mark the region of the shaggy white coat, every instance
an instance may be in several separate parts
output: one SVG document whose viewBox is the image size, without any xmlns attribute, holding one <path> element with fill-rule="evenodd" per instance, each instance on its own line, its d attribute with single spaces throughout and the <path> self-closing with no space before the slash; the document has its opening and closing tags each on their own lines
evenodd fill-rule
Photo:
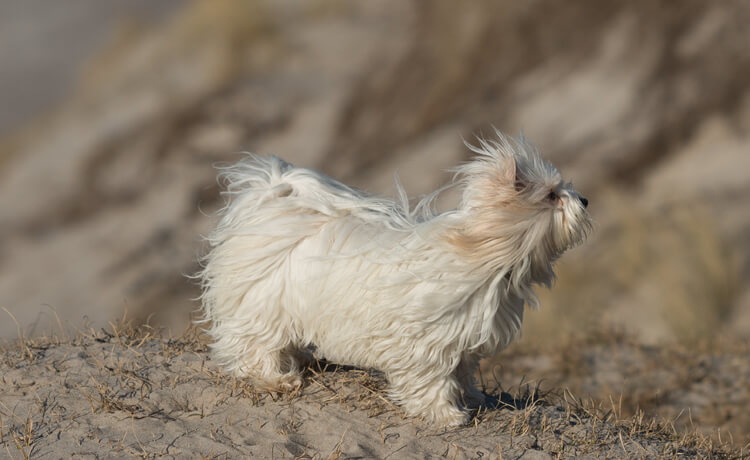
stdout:
<svg viewBox="0 0 750 460">
<path fill-rule="evenodd" d="M 499 141 L 482 141 L 472 149 L 479 156 L 456 170 L 455 183 L 464 189 L 459 209 L 438 215 L 432 211 L 433 195 L 423 200 L 411 211 L 402 191 L 402 203 L 369 195 L 309 169 L 296 168 L 276 157 L 248 156 L 244 161 L 220 171 L 229 198 L 219 225 L 209 239 L 212 249 L 205 259 L 201 276 L 204 321 L 213 340 L 212 351 L 219 363 L 238 376 L 248 376 L 267 388 L 289 390 L 300 385 L 300 352 L 313 344 L 320 355 L 333 362 L 383 370 L 389 381 L 389 396 L 411 415 L 425 416 L 436 424 L 453 425 L 468 421 L 467 406 L 481 403 L 483 395 L 473 384 L 479 358 L 491 356 L 509 344 L 521 327 L 525 303 L 537 304 L 532 284 L 549 285 L 553 278 L 552 262 L 566 249 L 583 240 L 591 225 L 582 199 L 526 141 L 500 136 Z"/>
</svg>

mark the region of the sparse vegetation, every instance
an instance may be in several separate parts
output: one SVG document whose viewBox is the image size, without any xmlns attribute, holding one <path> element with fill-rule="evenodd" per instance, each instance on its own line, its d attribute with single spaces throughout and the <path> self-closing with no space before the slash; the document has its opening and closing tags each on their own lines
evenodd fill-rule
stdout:
<svg viewBox="0 0 750 460">
<path fill-rule="evenodd" d="M 717 341 L 703 347 L 676 345 L 655 347 L 643 345 L 615 331 L 606 331 L 599 335 L 561 341 L 555 349 L 526 343 L 514 347 L 485 363 L 482 372 L 498 382 L 513 382 L 523 379 L 538 383 L 542 392 L 564 387 L 579 397 L 587 398 L 599 405 L 615 401 L 621 417 L 661 418 L 667 421 L 680 432 L 699 431 L 715 440 L 732 439 L 736 446 L 750 443 L 750 418 L 744 409 L 750 404 L 750 392 L 745 384 L 750 378 L 750 369 L 744 357 L 750 353 L 750 343 Z"/>
</svg>

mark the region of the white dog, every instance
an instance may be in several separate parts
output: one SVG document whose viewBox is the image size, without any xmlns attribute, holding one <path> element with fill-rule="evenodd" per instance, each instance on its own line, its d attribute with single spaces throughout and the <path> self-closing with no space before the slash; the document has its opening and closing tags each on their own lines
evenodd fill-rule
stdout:
<svg viewBox="0 0 750 460">
<path fill-rule="evenodd" d="M 491 356 L 509 344 L 521 326 L 525 302 L 537 306 L 532 284 L 550 285 L 554 277 L 552 264 L 565 250 L 582 241 L 591 229 L 586 200 L 561 179 L 560 173 L 523 140 L 500 137 L 498 141 L 481 141 L 480 147 L 470 147 L 479 156 L 456 170 L 456 183 L 464 188 L 460 208 L 440 215 L 431 211 L 432 195 L 411 210 L 401 190 L 403 204 L 361 192 L 314 171 L 295 167 L 278 158 L 253 156 L 221 172 L 229 199 L 217 229 L 209 238 L 212 248 L 201 271 L 204 321 L 213 340 L 212 353 L 226 369 L 272 390 L 290 390 L 302 384 L 298 362 L 302 351 L 314 344 L 318 353 L 333 362 L 383 370 L 389 382 L 389 395 L 411 415 L 424 416 L 438 425 L 464 424 L 469 418 L 465 406 L 482 402 L 483 394 L 475 388 L 473 376 L 482 357 Z"/>
</svg>

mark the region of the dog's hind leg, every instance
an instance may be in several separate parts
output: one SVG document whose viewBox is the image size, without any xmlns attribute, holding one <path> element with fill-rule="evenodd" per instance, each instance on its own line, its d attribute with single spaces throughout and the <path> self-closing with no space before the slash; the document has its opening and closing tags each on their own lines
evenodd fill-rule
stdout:
<svg viewBox="0 0 750 460">
<path fill-rule="evenodd" d="M 249 377 L 259 386 L 267 390 L 285 392 L 292 391 L 302 384 L 299 359 L 300 355 L 290 336 L 272 328 L 263 325 L 258 322 L 250 328 L 246 325 L 231 327 L 225 324 L 213 329 L 210 333 L 217 339 L 212 346 L 215 356 L 228 371 L 239 377 Z M 243 334 L 237 334 L 244 329 Z"/>
<path fill-rule="evenodd" d="M 271 348 L 255 342 L 252 347 L 242 358 L 241 362 L 234 371 L 236 375 L 250 377 L 258 386 L 270 391 L 287 392 L 293 391 L 302 385 L 302 380 L 299 368 L 298 354 L 294 348 L 288 347 L 281 349 Z"/>
</svg>

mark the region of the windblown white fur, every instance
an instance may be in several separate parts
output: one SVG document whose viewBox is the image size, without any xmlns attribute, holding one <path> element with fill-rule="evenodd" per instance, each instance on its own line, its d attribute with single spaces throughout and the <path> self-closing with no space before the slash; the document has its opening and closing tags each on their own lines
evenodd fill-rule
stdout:
<svg viewBox="0 0 750 460">
<path fill-rule="evenodd" d="M 525 303 L 536 304 L 532 284 L 549 285 L 553 278 L 552 262 L 566 249 L 582 241 L 592 227 L 583 200 L 525 140 L 501 138 L 497 141 L 483 141 L 472 149 L 479 156 L 456 170 L 457 184 L 463 187 L 463 198 L 458 210 L 441 214 L 433 213 L 430 196 L 411 210 L 402 192 L 402 204 L 350 188 L 313 170 L 296 168 L 276 157 L 251 156 L 221 172 L 229 199 L 217 228 L 209 238 L 212 248 L 201 271 L 204 320 L 213 339 L 213 355 L 227 370 L 273 389 L 291 389 L 301 384 L 299 361 L 302 351 L 314 344 L 317 353 L 334 362 L 383 370 L 390 384 L 389 395 L 412 415 L 422 415 L 441 425 L 461 424 L 468 420 L 467 406 L 481 402 L 483 394 L 474 387 L 473 376 L 480 358 L 492 355 L 507 345 L 520 329 Z"/>
</svg>

